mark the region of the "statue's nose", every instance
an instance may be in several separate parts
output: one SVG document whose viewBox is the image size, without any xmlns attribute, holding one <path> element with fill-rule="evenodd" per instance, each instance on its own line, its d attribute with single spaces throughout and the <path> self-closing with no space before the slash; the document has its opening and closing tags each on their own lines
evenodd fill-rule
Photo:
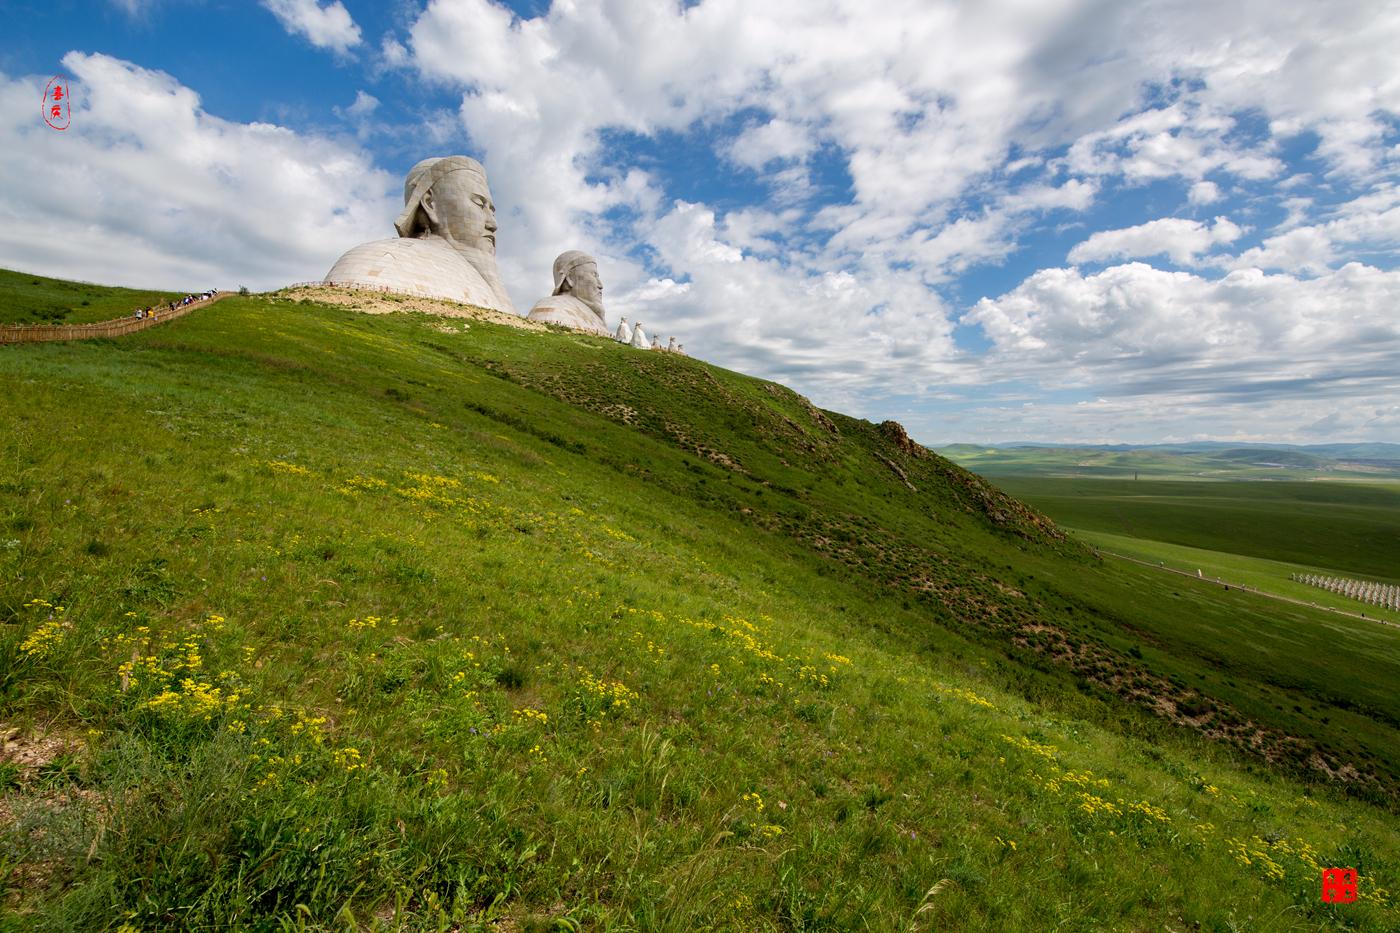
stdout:
<svg viewBox="0 0 1400 933">
<path fill-rule="evenodd" d="M 497 224 L 495 218 L 494 213 L 487 213 L 487 217 L 485 227 L 488 232 L 495 232 L 497 229 Z"/>
</svg>

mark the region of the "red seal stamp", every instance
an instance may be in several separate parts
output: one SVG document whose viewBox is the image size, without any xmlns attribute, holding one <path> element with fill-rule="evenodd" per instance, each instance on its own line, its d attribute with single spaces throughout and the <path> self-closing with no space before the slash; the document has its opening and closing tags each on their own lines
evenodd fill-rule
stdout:
<svg viewBox="0 0 1400 933">
<path fill-rule="evenodd" d="M 71 117 L 68 82 L 65 77 L 60 75 L 53 78 L 47 86 L 44 95 L 42 112 L 45 122 L 51 127 L 57 130 L 67 130 Z"/>
<path fill-rule="evenodd" d="M 1322 873 L 1322 884 L 1321 901 L 1328 903 L 1351 903 L 1357 901 L 1358 872 L 1352 868 L 1327 868 Z"/>
</svg>

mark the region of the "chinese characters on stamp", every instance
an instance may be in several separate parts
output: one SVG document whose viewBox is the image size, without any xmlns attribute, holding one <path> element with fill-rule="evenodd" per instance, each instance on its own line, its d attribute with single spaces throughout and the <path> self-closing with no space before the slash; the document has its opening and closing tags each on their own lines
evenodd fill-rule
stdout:
<svg viewBox="0 0 1400 933">
<path fill-rule="evenodd" d="M 69 87 L 66 77 L 60 75 L 53 78 L 47 85 L 42 103 L 42 111 L 45 122 L 51 127 L 57 130 L 67 130 L 71 119 Z"/>
</svg>

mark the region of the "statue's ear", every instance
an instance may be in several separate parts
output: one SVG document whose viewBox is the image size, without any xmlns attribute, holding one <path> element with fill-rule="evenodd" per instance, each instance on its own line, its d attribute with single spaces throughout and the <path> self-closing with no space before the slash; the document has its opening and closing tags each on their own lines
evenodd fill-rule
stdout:
<svg viewBox="0 0 1400 933">
<path fill-rule="evenodd" d="M 431 189 L 422 195 L 420 202 L 420 208 L 427 220 L 430 228 L 436 228 L 439 224 L 439 219 L 438 214 L 435 208 L 435 203 Z"/>
<path fill-rule="evenodd" d="M 573 284 L 571 276 L 567 274 L 562 278 L 558 291 L 559 294 L 571 293 L 573 289 Z"/>
</svg>

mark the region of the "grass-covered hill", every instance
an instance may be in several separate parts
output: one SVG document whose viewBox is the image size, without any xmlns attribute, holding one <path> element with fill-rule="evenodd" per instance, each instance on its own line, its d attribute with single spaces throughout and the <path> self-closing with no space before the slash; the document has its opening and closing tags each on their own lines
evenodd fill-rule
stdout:
<svg viewBox="0 0 1400 933">
<path fill-rule="evenodd" d="M 122 340 L 0 349 L 0 929 L 278 928 L 727 930 L 1400 929 L 1398 632 L 1101 562 L 1036 513 L 885 425 L 819 411 L 790 390 L 682 357 L 633 350 L 602 339 L 417 314 L 370 316 L 308 302 L 238 297 Z M 1322 905 L 1318 872 L 1333 864 L 1361 871 L 1358 903 Z"/>
<path fill-rule="evenodd" d="M 11 270 L 0 269 L 0 325 L 17 324 L 79 324 L 110 320 L 130 316 L 136 309 L 168 302 L 183 295 L 175 293 L 104 286 L 49 278 Z"/>
</svg>

